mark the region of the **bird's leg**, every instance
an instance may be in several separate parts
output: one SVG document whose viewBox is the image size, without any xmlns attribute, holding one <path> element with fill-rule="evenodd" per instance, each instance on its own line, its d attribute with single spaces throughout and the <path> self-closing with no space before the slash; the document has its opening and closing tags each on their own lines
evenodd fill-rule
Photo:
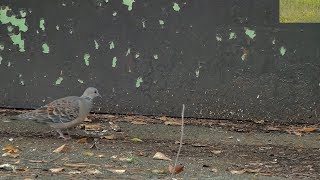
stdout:
<svg viewBox="0 0 320 180">
<path fill-rule="evenodd" d="M 55 130 L 59 133 L 59 138 L 61 138 L 65 140 L 71 139 L 71 136 L 70 138 L 69 133 L 68 131 L 68 136 L 65 136 L 60 129 Z"/>
</svg>

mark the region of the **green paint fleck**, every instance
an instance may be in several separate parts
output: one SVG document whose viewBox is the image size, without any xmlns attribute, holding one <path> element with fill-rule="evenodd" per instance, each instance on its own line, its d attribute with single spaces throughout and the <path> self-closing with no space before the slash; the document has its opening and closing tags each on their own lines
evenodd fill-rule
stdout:
<svg viewBox="0 0 320 180">
<path fill-rule="evenodd" d="M 123 0 L 123 4 L 127 6 L 128 6 L 128 11 L 131 11 L 132 10 L 132 6 L 135 1 L 133 0 Z"/>
<path fill-rule="evenodd" d="M 4 44 L 0 43 L 0 49 L 1 51 L 4 50 L 5 47 Z"/>
<path fill-rule="evenodd" d="M 84 81 L 80 79 L 78 79 L 78 82 L 82 84 L 84 83 Z"/>
<path fill-rule="evenodd" d="M 286 52 L 286 49 L 282 46 L 280 49 L 280 53 L 283 57 Z"/>
<path fill-rule="evenodd" d="M 99 45 L 97 41 L 95 39 L 94 41 L 95 45 L 95 49 L 99 49 Z"/>
<path fill-rule="evenodd" d="M 7 7 L 0 7 L 0 22 L 3 24 L 11 23 L 14 27 L 15 26 L 19 28 L 19 31 L 25 32 L 29 29 L 28 28 L 26 25 L 26 20 L 25 18 L 17 19 L 15 15 L 9 16 L 7 16 L 7 12 L 10 10 L 11 12 L 11 9 L 10 8 L 6 6 Z"/>
<path fill-rule="evenodd" d="M 46 30 L 45 29 L 45 22 L 44 18 L 41 18 L 40 21 L 39 26 L 42 31 Z"/>
<path fill-rule="evenodd" d="M 142 20 L 142 27 L 145 28 L 146 28 L 145 20 Z"/>
<path fill-rule="evenodd" d="M 12 32 L 14 28 L 14 27 L 9 25 L 8 27 L 7 25 L 7 28 L 8 32 Z"/>
<path fill-rule="evenodd" d="M 60 29 L 59 25 L 56 25 L 56 30 L 60 30 Z"/>
<path fill-rule="evenodd" d="M 135 56 L 136 59 L 139 58 L 140 54 L 138 53 L 136 53 Z"/>
<path fill-rule="evenodd" d="M 55 82 L 55 85 L 60 85 L 62 83 L 63 79 L 63 77 L 59 77 Z"/>
<path fill-rule="evenodd" d="M 126 53 L 126 57 L 127 56 L 131 53 L 131 49 L 129 47 Z"/>
<path fill-rule="evenodd" d="M 9 61 L 7 65 L 9 68 L 11 66 L 11 62 Z"/>
<path fill-rule="evenodd" d="M 84 59 L 85 65 L 89 66 L 90 55 L 87 53 L 84 54 Z"/>
<path fill-rule="evenodd" d="M 221 37 L 217 35 L 216 38 L 217 41 L 222 41 L 222 38 Z"/>
<path fill-rule="evenodd" d="M 138 77 L 136 81 L 136 88 L 139 88 L 141 84 L 143 81 L 142 77 Z"/>
<path fill-rule="evenodd" d="M 251 30 L 247 28 L 245 28 L 245 34 L 251 38 L 251 39 L 255 39 L 254 38 L 256 35 L 254 30 Z"/>
<path fill-rule="evenodd" d="M 3 59 L 1 55 L 0 58 L 0 64 L 1 64 Z"/>
<path fill-rule="evenodd" d="M 27 13 L 25 10 L 20 10 L 20 14 L 22 18 L 26 17 Z"/>
<path fill-rule="evenodd" d="M 176 3 L 174 3 L 173 6 L 174 11 L 180 11 L 180 8 L 178 4 Z"/>
<path fill-rule="evenodd" d="M 117 14 L 117 12 L 115 10 L 113 13 L 113 16 L 116 16 Z"/>
<path fill-rule="evenodd" d="M 153 55 L 154 59 L 158 60 L 156 59 L 158 59 L 158 55 L 156 54 Z"/>
<path fill-rule="evenodd" d="M 234 39 L 236 39 L 236 34 L 233 32 L 232 31 L 229 35 L 229 40 Z"/>
<path fill-rule="evenodd" d="M 42 46 L 42 51 L 43 53 L 48 54 L 49 52 L 49 47 L 47 43 L 43 43 Z"/>
<path fill-rule="evenodd" d="M 117 57 L 113 57 L 112 63 L 112 67 L 115 68 L 117 64 Z"/>
<path fill-rule="evenodd" d="M 272 42 L 273 45 L 275 45 L 275 39 L 273 39 Z"/>
<path fill-rule="evenodd" d="M 159 20 L 159 24 L 162 25 L 164 25 L 164 21 L 163 20 Z"/>
<path fill-rule="evenodd" d="M 115 48 L 115 45 L 113 41 L 112 40 L 109 44 L 109 48 L 110 50 Z"/>
<path fill-rule="evenodd" d="M 25 40 L 21 39 L 21 33 L 17 34 L 18 35 L 11 33 L 13 34 L 9 34 L 10 37 L 14 45 L 18 45 L 19 47 L 19 51 L 21 52 L 25 52 L 24 45 L 24 41 Z"/>
</svg>

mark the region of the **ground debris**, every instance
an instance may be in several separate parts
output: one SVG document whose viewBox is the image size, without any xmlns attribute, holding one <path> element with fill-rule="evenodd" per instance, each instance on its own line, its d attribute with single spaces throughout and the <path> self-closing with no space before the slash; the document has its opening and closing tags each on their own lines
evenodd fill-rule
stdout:
<svg viewBox="0 0 320 180">
<path fill-rule="evenodd" d="M 65 153 L 70 151 L 72 149 L 70 147 L 65 144 L 63 144 L 63 145 L 59 147 L 52 152 L 57 153 Z"/>
<path fill-rule="evenodd" d="M 164 160 L 172 161 L 171 160 L 171 159 L 164 154 L 160 152 L 156 152 L 154 156 L 153 155 L 153 159 Z"/>
</svg>

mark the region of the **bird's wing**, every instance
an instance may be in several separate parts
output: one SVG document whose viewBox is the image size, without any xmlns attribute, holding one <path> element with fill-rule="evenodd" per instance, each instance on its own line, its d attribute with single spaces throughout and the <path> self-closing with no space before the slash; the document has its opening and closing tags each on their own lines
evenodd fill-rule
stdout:
<svg viewBox="0 0 320 180">
<path fill-rule="evenodd" d="M 79 116 L 80 110 L 80 97 L 72 96 L 68 97 L 64 98 L 58 99 L 40 108 L 35 110 L 18 116 L 20 119 L 31 119 L 35 120 L 39 122 L 50 123 L 66 123 L 71 121 L 75 119 Z"/>
</svg>

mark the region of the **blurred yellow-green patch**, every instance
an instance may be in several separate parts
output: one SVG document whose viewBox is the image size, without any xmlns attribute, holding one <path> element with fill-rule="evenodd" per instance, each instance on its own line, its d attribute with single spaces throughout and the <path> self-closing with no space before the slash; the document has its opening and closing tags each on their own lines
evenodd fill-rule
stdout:
<svg viewBox="0 0 320 180">
<path fill-rule="evenodd" d="M 280 23 L 320 23 L 320 0 L 279 0 L 280 2 L 280 18 L 279 16 Z"/>
</svg>

